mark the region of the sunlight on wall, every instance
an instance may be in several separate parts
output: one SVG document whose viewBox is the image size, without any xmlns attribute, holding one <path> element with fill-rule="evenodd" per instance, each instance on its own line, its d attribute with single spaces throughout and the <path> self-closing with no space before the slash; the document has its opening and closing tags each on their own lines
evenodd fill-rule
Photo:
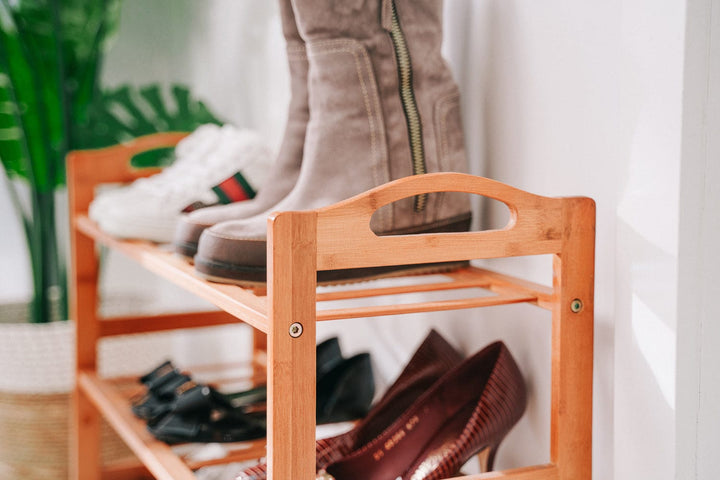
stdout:
<svg viewBox="0 0 720 480">
<path fill-rule="evenodd" d="M 632 299 L 632 327 L 634 338 L 651 371 L 666 401 L 671 409 L 675 410 L 675 394 L 676 338 L 675 332 L 645 303 L 637 295 L 633 294 Z"/>
</svg>

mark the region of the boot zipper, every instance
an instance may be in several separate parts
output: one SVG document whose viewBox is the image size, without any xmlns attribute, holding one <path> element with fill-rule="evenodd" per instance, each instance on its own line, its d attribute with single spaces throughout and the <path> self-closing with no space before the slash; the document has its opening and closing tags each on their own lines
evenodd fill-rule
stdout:
<svg viewBox="0 0 720 480">
<path fill-rule="evenodd" d="M 413 175 L 427 173 L 423 143 L 422 124 L 415 97 L 413 85 L 413 75 L 411 59 L 405 36 L 401 28 L 395 2 L 391 0 L 391 22 L 390 35 L 393 45 L 397 61 L 400 84 L 400 95 L 407 123 L 412 161 Z M 427 194 L 415 196 L 414 211 L 419 212 L 424 211 L 427 201 Z"/>
</svg>

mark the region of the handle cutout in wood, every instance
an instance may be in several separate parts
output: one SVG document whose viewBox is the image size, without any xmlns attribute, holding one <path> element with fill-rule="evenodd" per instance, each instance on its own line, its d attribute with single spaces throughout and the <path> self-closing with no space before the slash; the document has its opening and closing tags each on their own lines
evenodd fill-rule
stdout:
<svg viewBox="0 0 720 480">
<path fill-rule="evenodd" d="M 486 178 L 456 173 L 435 173 L 399 179 L 334 205 L 318 210 L 318 270 L 328 270 L 386 265 L 399 265 L 459 261 L 472 259 L 557 253 L 561 249 L 563 204 L 567 199 L 540 197 Z M 379 236 L 372 231 L 370 224 L 373 214 L 380 208 L 402 199 L 425 193 L 460 192 L 479 195 L 504 203 L 510 212 L 509 223 L 502 229 L 485 231 Z"/>
<path fill-rule="evenodd" d="M 516 218 L 515 214 L 506 203 L 480 195 L 476 195 L 463 192 L 441 192 L 428 194 L 426 203 L 427 207 L 426 211 L 420 212 L 414 212 L 414 201 L 415 197 L 411 196 L 391 203 L 380 208 L 371 215 L 370 228 L 378 236 L 406 235 L 428 233 L 445 233 L 469 231 L 473 224 L 477 225 L 476 215 L 471 215 L 471 211 L 492 212 L 492 216 L 482 213 L 480 217 L 480 227 L 476 227 L 475 231 L 503 230 L 511 227 Z M 477 202 L 481 208 L 473 208 L 472 205 Z M 490 225 L 489 219 L 493 219 L 493 225 Z"/>
</svg>

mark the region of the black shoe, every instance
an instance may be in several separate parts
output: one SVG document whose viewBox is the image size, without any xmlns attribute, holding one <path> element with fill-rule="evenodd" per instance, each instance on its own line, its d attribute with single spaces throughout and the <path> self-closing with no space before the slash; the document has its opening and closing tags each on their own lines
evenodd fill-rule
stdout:
<svg viewBox="0 0 720 480">
<path fill-rule="evenodd" d="M 318 377 L 317 382 L 316 411 L 316 424 L 335 423 L 363 418 L 369 411 L 375 392 L 375 382 L 369 353 L 361 353 L 342 361 L 324 375 Z"/>
<path fill-rule="evenodd" d="M 197 384 L 189 376 L 184 374 L 169 361 L 165 361 L 150 372 L 140 377 L 140 382 L 148 386 L 147 393 L 131 401 L 131 409 L 136 416 L 145 420 L 153 420 L 172 412 L 183 413 L 197 410 L 210 411 L 217 408 L 225 410 L 240 408 L 245 409 L 256 405 L 261 409 L 267 398 L 267 389 L 264 385 L 245 391 L 228 394 L 221 393 L 209 385 Z M 316 352 L 317 378 L 320 379 L 344 361 L 337 336 L 317 344 Z"/>
</svg>

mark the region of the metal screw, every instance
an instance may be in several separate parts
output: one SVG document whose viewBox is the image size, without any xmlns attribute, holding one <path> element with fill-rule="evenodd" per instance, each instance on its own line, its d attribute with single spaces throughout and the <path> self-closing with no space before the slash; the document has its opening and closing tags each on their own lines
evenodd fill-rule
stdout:
<svg viewBox="0 0 720 480">
<path fill-rule="evenodd" d="M 301 323 L 297 322 L 296 322 L 292 324 L 291 325 L 289 329 L 289 333 L 292 338 L 296 338 L 300 337 L 303 332 L 303 327 Z"/>
<path fill-rule="evenodd" d="M 583 303 L 579 298 L 578 300 L 577 298 L 572 301 L 570 306 L 573 313 L 579 313 L 583 308 Z"/>
</svg>

